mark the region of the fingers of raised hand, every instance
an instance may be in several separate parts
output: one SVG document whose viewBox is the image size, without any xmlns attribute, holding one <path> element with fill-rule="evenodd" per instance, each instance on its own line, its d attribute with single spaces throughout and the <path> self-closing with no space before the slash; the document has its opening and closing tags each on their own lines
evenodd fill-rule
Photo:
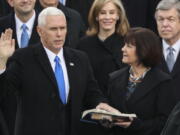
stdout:
<svg viewBox="0 0 180 135">
<path fill-rule="evenodd" d="M 9 27 L 9 29 L 6 29 L 5 32 L 1 33 L 0 42 L 0 46 L 7 46 L 10 45 L 8 46 L 14 45 L 14 41 L 12 39 L 12 31 Z"/>
<path fill-rule="evenodd" d="M 4 40 L 5 36 L 4 32 L 2 32 L 1 35 L 0 39 L 1 41 Z"/>
<path fill-rule="evenodd" d="M 12 38 L 12 30 L 11 29 L 7 29 L 5 32 L 5 39 L 7 40 L 11 40 Z"/>
<path fill-rule="evenodd" d="M 12 29 L 8 28 L 10 29 L 6 29 L 4 33 L 3 31 L 1 34 L 1 36 L 0 40 L 4 40 L 3 41 L 7 40 L 11 40 L 12 38 Z"/>
</svg>

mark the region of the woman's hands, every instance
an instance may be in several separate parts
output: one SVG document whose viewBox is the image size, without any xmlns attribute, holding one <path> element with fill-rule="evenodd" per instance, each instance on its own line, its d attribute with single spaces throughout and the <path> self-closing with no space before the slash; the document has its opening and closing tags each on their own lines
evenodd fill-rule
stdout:
<svg viewBox="0 0 180 135">
<path fill-rule="evenodd" d="M 122 119 L 117 119 L 114 121 L 111 119 L 105 119 L 100 121 L 101 125 L 105 126 L 103 127 L 111 128 L 113 126 L 119 126 L 125 128 L 127 128 L 132 124 L 133 118 L 129 118 L 129 121 L 125 121 Z M 120 111 L 116 109 L 105 103 L 101 103 L 95 107 L 97 108 L 95 109 L 101 109 L 109 112 L 118 114 L 121 113 Z"/>
</svg>

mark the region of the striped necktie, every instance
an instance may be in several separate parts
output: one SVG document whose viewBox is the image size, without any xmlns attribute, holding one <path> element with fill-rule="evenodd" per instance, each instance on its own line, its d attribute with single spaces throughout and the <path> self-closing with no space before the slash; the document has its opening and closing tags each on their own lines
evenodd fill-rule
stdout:
<svg viewBox="0 0 180 135">
<path fill-rule="evenodd" d="M 29 41 L 29 37 L 27 32 L 28 26 L 27 28 L 26 24 L 24 24 L 20 27 L 22 28 L 21 41 L 21 48 L 27 47 Z"/>
<path fill-rule="evenodd" d="M 174 55 L 173 50 L 174 52 L 174 48 L 170 47 L 168 47 L 168 50 L 169 52 L 166 59 L 167 65 L 169 69 L 170 73 L 172 71 L 175 61 Z"/>
</svg>

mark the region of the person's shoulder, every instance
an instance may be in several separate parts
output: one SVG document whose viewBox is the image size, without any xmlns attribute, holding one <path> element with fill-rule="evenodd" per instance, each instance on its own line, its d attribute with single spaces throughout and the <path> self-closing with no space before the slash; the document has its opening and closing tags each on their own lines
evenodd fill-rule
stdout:
<svg viewBox="0 0 180 135">
<path fill-rule="evenodd" d="M 90 45 L 91 46 L 95 45 L 98 40 L 97 41 L 97 37 L 98 36 L 94 35 L 89 36 L 87 35 L 83 37 L 79 40 L 77 47 L 79 49 L 87 47 Z"/>
<path fill-rule="evenodd" d="M 67 7 L 66 8 L 66 9 L 69 13 L 70 15 L 78 18 L 81 18 L 81 16 L 79 12 L 71 8 Z"/>
<path fill-rule="evenodd" d="M 65 53 L 70 56 L 73 56 L 81 58 L 83 57 L 87 57 L 87 54 L 84 52 L 80 50 L 75 49 L 67 47 L 65 47 L 63 48 Z"/>
<path fill-rule="evenodd" d="M 87 35 L 83 37 L 80 39 L 80 42 L 84 42 L 87 43 L 95 41 L 97 38 L 97 36 L 95 35 Z"/>
<path fill-rule="evenodd" d="M 1 17 L 0 18 L 0 29 L 2 32 L 6 29 L 12 27 L 11 25 L 13 20 L 13 15 L 15 14 L 11 13 L 5 16 Z"/>
<path fill-rule="evenodd" d="M 128 73 L 129 73 L 129 66 L 126 66 L 124 67 L 109 74 L 110 80 L 112 81 L 117 79 L 118 78 L 120 77 L 118 76 L 123 76 Z"/>
<path fill-rule="evenodd" d="M 27 56 L 31 56 L 35 53 L 32 52 L 36 52 L 34 51 L 41 47 L 41 44 L 40 43 L 36 43 L 38 44 L 34 44 L 33 46 L 30 46 L 23 48 L 16 49 L 13 55 L 14 58 L 23 59 L 25 59 L 29 57 Z"/>
<path fill-rule="evenodd" d="M 153 75 L 157 80 L 158 81 L 162 82 L 163 81 L 167 81 L 172 79 L 170 75 L 169 74 L 164 72 L 158 68 L 152 68 L 151 71 Z"/>
<path fill-rule="evenodd" d="M 9 20 L 13 15 L 13 13 L 10 13 L 2 17 L 0 17 L 0 21 Z M 4 21 L 4 23 L 5 23 L 5 22 Z"/>
<path fill-rule="evenodd" d="M 61 9 L 67 18 L 76 18 L 80 19 L 81 18 L 80 13 L 75 10 L 68 7 L 64 6 L 60 4 L 59 3 L 58 8 Z"/>
</svg>

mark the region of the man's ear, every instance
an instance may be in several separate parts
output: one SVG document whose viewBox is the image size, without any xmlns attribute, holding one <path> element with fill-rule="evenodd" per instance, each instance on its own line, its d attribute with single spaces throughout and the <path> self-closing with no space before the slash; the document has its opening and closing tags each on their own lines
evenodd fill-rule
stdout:
<svg viewBox="0 0 180 135">
<path fill-rule="evenodd" d="M 41 29 L 38 25 L 36 28 L 37 32 L 39 35 L 40 37 L 42 34 L 42 27 Z"/>
<path fill-rule="evenodd" d="M 14 7 L 13 0 L 7 0 L 8 4 L 12 7 Z"/>
</svg>

